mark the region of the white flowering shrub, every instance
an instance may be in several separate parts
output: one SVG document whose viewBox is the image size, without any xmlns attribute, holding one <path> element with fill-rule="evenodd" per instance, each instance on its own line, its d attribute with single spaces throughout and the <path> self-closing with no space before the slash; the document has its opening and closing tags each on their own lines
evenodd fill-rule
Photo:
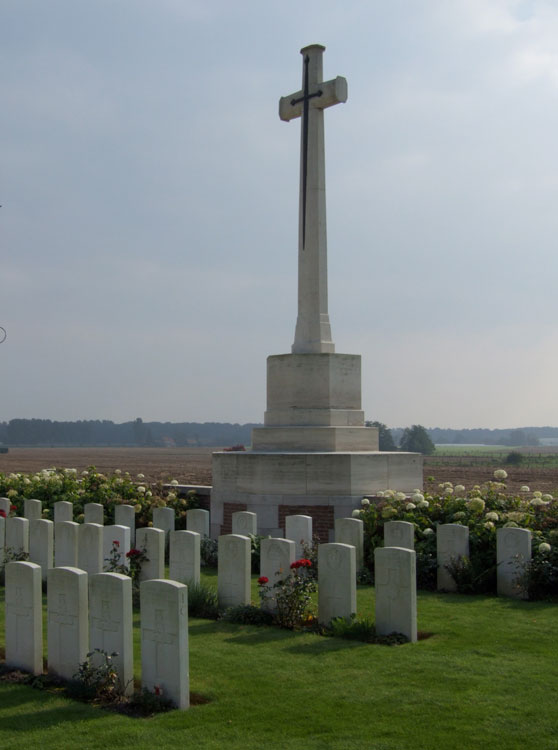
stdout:
<svg viewBox="0 0 558 750">
<path fill-rule="evenodd" d="M 114 518 L 114 507 L 119 504 L 131 504 L 136 512 L 136 523 L 137 527 L 146 526 L 151 522 L 153 507 L 171 506 L 177 514 L 177 528 L 185 528 L 186 509 L 199 506 L 199 502 L 194 493 L 189 493 L 186 497 L 178 498 L 177 493 L 164 487 L 162 483 L 155 485 L 146 485 L 144 475 L 139 473 L 134 480 L 129 473 L 117 469 L 111 474 L 99 473 L 93 465 L 78 474 L 77 469 L 49 468 L 32 474 L 14 473 L 7 474 L 0 473 L 0 496 L 8 497 L 12 505 L 11 513 L 15 515 L 23 515 L 24 498 L 34 498 L 42 501 L 43 517 L 53 519 L 53 504 L 61 500 L 71 502 L 74 507 L 74 521 L 83 522 L 83 505 L 93 502 L 103 505 L 109 524 Z"/>
<path fill-rule="evenodd" d="M 415 549 L 417 553 L 417 585 L 423 588 L 434 588 L 436 576 L 436 528 L 437 524 L 456 523 L 468 526 L 470 534 L 470 559 L 466 568 L 459 571 L 458 589 L 468 593 L 496 593 L 496 531 L 502 527 L 518 527 L 530 529 L 533 533 L 533 551 L 532 578 L 537 581 L 530 588 L 533 598 L 558 594 L 558 502 L 549 493 L 545 495 L 541 492 L 510 494 L 501 481 L 491 481 L 481 485 L 476 485 L 468 492 L 463 485 L 446 482 L 435 486 L 435 491 L 415 492 L 409 497 L 391 490 L 369 497 L 370 503 L 357 511 L 364 524 L 365 536 L 365 561 L 369 571 L 373 573 L 373 557 L 375 547 L 383 545 L 384 525 L 389 520 L 400 520 L 413 523 L 415 527 Z"/>
</svg>

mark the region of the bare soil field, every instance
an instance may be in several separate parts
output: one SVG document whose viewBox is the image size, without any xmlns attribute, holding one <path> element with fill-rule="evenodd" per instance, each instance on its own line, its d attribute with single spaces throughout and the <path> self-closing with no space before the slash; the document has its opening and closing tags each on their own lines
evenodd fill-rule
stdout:
<svg viewBox="0 0 558 750">
<path fill-rule="evenodd" d="M 109 473 L 117 469 L 130 472 L 132 476 L 143 473 L 147 481 L 155 482 L 176 479 L 180 484 L 211 485 L 211 453 L 221 449 L 204 447 L 172 448 L 77 448 L 10 448 L 9 454 L 0 454 L 0 473 L 21 472 L 28 473 L 51 467 L 74 468 L 81 471 L 92 465 L 102 472 Z M 493 478 L 494 466 L 464 466 L 457 464 L 431 465 L 426 464 L 424 470 L 424 489 L 436 490 L 438 483 L 446 481 L 463 484 L 468 488 Z M 502 466 L 508 473 L 507 488 L 514 493 L 523 485 L 527 485 L 532 489 L 555 493 L 558 489 L 558 469 L 531 467 L 512 467 Z M 434 481 L 427 481 L 433 475 Z"/>
<path fill-rule="evenodd" d="M 147 481 L 154 482 L 176 479 L 182 484 L 211 485 L 211 453 L 220 448 L 116 448 L 112 447 L 102 448 L 15 448 L 9 448 L 9 453 L 0 455 L 0 473 L 17 472 L 29 473 L 52 467 L 73 468 L 81 471 L 91 466 L 104 473 L 110 473 L 117 469 L 130 472 L 132 476 L 143 473 Z"/>
</svg>

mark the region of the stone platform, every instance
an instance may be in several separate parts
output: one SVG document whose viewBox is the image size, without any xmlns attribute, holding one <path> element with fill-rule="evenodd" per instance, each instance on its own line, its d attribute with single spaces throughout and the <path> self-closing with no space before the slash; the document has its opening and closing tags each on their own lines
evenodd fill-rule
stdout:
<svg viewBox="0 0 558 750">
<path fill-rule="evenodd" d="M 336 518 L 350 516 L 353 509 L 360 508 L 361 499 L 380 490 L 391 489 L 406 492 L 422 487 L 422 455 L 413 453 L 389 452 L 263 452 L 252 451 L 248 452 L 218 452 L 213 454 L 211 506 L 211 535 L 214 539 L 221 534 L 230 532 L 231 514 L 242 509 L 257 513 L 259 535 L 284 536 L 284 516 L 295 514 L 311 515 L 314 520 L 314 529 L 324 541 L 328 539 Z"/>
</svg>

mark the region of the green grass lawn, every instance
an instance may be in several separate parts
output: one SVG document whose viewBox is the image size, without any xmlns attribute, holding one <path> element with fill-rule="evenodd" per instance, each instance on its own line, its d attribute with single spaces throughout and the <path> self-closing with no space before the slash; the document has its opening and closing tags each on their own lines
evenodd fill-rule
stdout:
<svg viewBox="0 0 558 750">
<path fill-rule="evenodd" d="M 190 620 L 190 688 L 210 699 L 209 703 L 147 719 L 131 719 L 24 686 L 0 684 L 0 749 L 9 748 L 156 748 L 307 749 L 322 748 L 389 750 L 425 750 L 497 748 L 547 750 L 558 747 L 558 608 L 552 604 L 420 592 L 418 599 L 419 630 L 433 635 L 415 644 L 393 647 L 370 645 L 307 634 L 197 619 Z M 358 593 L 359 614 L 374 618 L 374 589 L 362 586 Z M 138 616 L 135 618 L 136 676 L 140 675 Z M 3 646 L 3 600 L 0 604 L 0 638 Z M 215 583 L 215 575 L 204 574 L 205 582 Z"/>
</svg>

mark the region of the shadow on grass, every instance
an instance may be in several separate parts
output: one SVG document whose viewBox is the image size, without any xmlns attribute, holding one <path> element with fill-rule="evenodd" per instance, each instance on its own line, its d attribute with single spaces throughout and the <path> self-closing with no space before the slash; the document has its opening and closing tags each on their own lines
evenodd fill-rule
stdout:
<svg viewBox="0 0 558 750">
<path fill-rule="evenodd" d="M 2 711 L 11 710 L 9 715 L 3 713 L 0 723 L 0 731 L 26 732 L 34 728 L 39 728 L 43 729 L 52 726 L 59 726 L 65 723 L 71 723 L 97 720 L 107 715 L 98 708 L 76 702 L 62 695 L 35 689 L 29 686 L 16 686 L 1 691 L 2 699 Z M 27 703 L 35 704 L 33 708 L 27 711 L 21 711 L 22 706 Z M 47 704 L 63 700 L 65 705 L 57 705 L 49 708 Z M 41 707 L 36 707 L 40 701 Z"/>
</svg>

